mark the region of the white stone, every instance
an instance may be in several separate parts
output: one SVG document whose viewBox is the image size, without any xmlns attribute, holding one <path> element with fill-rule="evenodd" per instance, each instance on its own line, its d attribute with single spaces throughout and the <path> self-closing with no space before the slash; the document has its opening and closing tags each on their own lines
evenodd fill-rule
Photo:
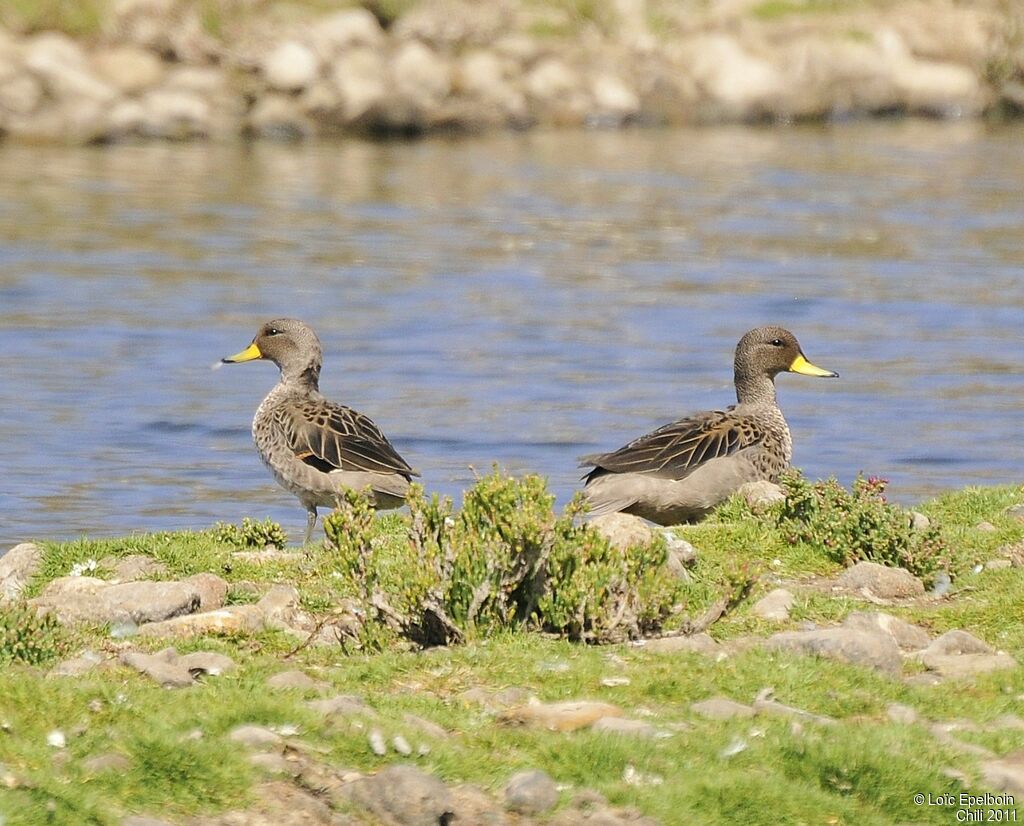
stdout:
<svg viewBox="0 0 1024 826">
<path fill-rule="evenodd" d="M 36 109 L 42 97 L 42 88 L 38 80 L 29 74 L 20 74 L 0 82 L 0 109 L 20 115 L 28 114 Z"/>
<path fill-rule="evenodd" d="M 270 88 L 285 91 L 299 91 L 311 85 L 316 79 L 319 73 L 319 60 L 313 50 L 300 42 L 292 40 L 283 42 L 271 50 L 263 60 L 261 67 L 264 76 Z"/>
<path fill-rule="evenodd" d="M 317 21 L 311 33 L 312 44 L 320 56 L 328 61 L 339 53 L 354 46 L 365 46 L 376 48 L 382 44 L 385 35 L 375 16 L 364 8 L 354 8 L 340 11 L 325 17 Z"/>
<path fill-rule="evenodd" d="M 619 76 L 608 74 L 601 74 L 592 81 L 591 90 L 595 105 L 600 114 L 613 117 L 619 120 L 635 116 L 640 111 L 640 100 L 636 93 Z"/>
<path fill-rule="evenodd" d="M 525 88 L 529 95 L 539 100 L 550 101 L 572 94 L 579 86 L 579 80 L 576 74 L 567 64 L 556 58 L 548 58 L 537 64 L 528 74 L 525 81 Z"/>
<path fill-rule="evenodd" d="M 145 122 L 144 129 L 147 135 L 168 138 L 185 138 L 209 133 L 211 125 L 209 103 L 198 95 L 182 91 L 154 90 L 146 95 L 142 102 L 145 109 Z"/>
<path fill-rule="evenodd" d="M 688 43 L 689 72 L 702 90 L 711 100 L 726 107 L 731 115 L 742 116 L 774 99 L 783 89 L 783 79 L 778 69 L 766 60 L 748 53 L 735 38 L 729 35 L 716 33 L 698 36 Z"/>
<path fill-rule="evenodd" d="M 385 79 L 385 65 L 382 58 L 376 51 L 369 49 L 357 49 L 347 52 L 335 62 L 332 72 L 332 79 L 341 97 L 342 110 L 346 120 L 356 119 L 383 99 L 387 90 Z"/>
<path fill-rule="evenodd" d="M 423 44 L 417 41 L 409 41 L 402 45 L 392 59 L 391 70 L 396 90 L 400 93 L 409 96 L 417 104 L 434 104 L 447 96 L 451 88 L 452 70 L 448 61 Z"/>
<path fill-rule="evenodd" d="M 164 65 L 154 53 L 132 46 L 121 46 L 97 51 L 92 57 L 92 65 L 98 77 L 124 94 L 134 94 L 158 84 L 164 73 Z"/>
<path fill-rule="evenodd" d="M 118 94 L 113 87 L 96 76 L 89 70 L 82 48 L 65 36 L 54 33 L 45 33 L 32 39 L 25 49 L 25 66 L 42 81 L 54 97 L 72 99 L 86 99 L 103 103 L 113 100 Z"/>
</svg>

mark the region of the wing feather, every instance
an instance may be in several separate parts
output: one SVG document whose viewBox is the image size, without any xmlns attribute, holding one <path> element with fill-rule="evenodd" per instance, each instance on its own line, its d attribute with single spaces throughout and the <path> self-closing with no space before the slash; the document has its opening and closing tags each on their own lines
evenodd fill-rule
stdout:
<svg viewBox="0 0 1024 826">
<path fill-rule="evenodd" d="M 299 459 L 325 472 L 334 470 L 355 471 L 402 475 L 408 478 L 418 475 L 398 453 L 375 423 L 368 417 L 348 407 L 323 400 L 313 400 L 298 404 L 290 405 L 278 411 L 278 422 L 286 438 L 289 447 Z"/>
<path fill-rule="evenodd" d="M 605 473 L 641 473 L 676 480 L 684 478 L 706 462 L 730 455 L 744 448 L 760 443 L 764 437 L 762 430 L 748 418 L 736 416 L 731 409 L 701 413 L 668 424 L 634 440 L 614 452 L 583 457 L 581 465 L 595 468 L 586 475 L 588 480 Z"/>
</svg>

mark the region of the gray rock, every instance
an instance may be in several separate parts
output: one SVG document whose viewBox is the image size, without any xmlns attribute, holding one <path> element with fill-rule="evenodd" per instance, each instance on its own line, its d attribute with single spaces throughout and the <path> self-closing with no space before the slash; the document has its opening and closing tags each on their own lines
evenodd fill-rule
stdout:
<svg viewBox="0 0 1024 826">
<path fill-rule="evenodd" d="M 267 775 L 274 776 L 283 776 L 294 777 L 299 770 L 297 762 L 287 759 L 283 754 L 273 752 L 256 752 L 251 754 L 249 760 L 252 765 Z"/>
<path fill-rule="evenodd" d="M 723 647 L 705 632 L 690 636 L 676 636 L 659 638 L 645 641 L 643 645 L 643 650 L 655 653 L 695 653 L 710 656 L 717 656 L 724 653 Z"/>
<path fill-rule="evenodd" d="M 230 671 L 235 667 L 234 661 L 228 656 L 214 652 L 193 652 L 178 657 L 177 664 L 183 667 L 194 676 L 204 675 L 217 676 Z"/>
<path fill-rule="evenodd" d="M 327 717 L 341 717 L 345 718 L 357 716 L 368 717 L 375 717 L 376 713 L 363 699 L 355 695 L 338 695 L 333 697 L 309 701 L 305 705 L 315 712 Z"/>
<path fill-rule="evenodd" d="M 912 707 L 904 704 L 896 703 L 890 703 L 886 708 L 886 714 L 889 720 L 895 723 L 905 725 L 910 725 L 916 723 L 919 719 L 919 713 Z"/>
<path fill-rule="evenodd" d="M 1016 504 L 1008 507 L 1005 512 L 1008 516 L 1020 522 L 1024 522 L 1024 503 L 1020 504 Z"/>
<path fill-rule="evenodd" d="M 267 53 L 262 61 L 261 69 L 268 85 L 272 89 L 288 92 L 305 89 L 313 83 L 319 74 L 319 60 L 314 51 L 304 44 L 293 40 L 281 42 Z"/>
<path fill-rule="evenodd" d="M 895 675 L 901 672 L 902 660 L 898 647 L 890 636 L 847 628 L 828 628 L 819 630 L 783 632 L 774 635 L 766 641 L 765 646 L 769 650 L 798 652 L 823 657 L 857 665 L 864 665 Z"/>
<path fill-rule="evenodd" d="M 231 730 L 227 736 L 230 741 L 239 743 L 251 749 L 260 749 L 264 750 L 282 745 L 284 740 L 279 734 L 263 726 L 246 724 L 238 726 Z"/>
<path fill-rule="evenodd" d="M 923 654 L 930 655 L 990 654 L 995 653 L 993 648 L 983 641 L 971 634 L 962 630 L 952 630 L 943 634 L 930 643 Z"/>
<path fill-rule="evenodd" d="M 341 793 L 352 803 L 387 823 L 395 823 L 399 826 L 436 826 L 440 823 L 445 823 L 454 816 L 452 795 L 446 786 L 438 778 L 409 765 L 395 765 L 386 768 L 374 776 L 361 778 L 342 787 Z"/>
<path fill-rule="evenodd" d="M 86 759 L 82 761 L 82 769 L 88 773 L 95 774 L 110 771 L 115 771 L 119 773 L 127 772 L 131 767 L 131 761 L 123 755 L 115 752 L 107 752 Z"/>
<path fill-rule="evenodd" d="M 765 480 L 744 483 L 736 492 L 743 497 L 750 508 L 756 512 L 764 511 L 776 504 L 785 501 L 785 492 L 778 484 Z"/>
<path fill-rule="evenodd" d="M 776 588 L 756 602 L 752 608 L 753 613 L 760 618 L 771 621 L 784 621 L 789 619 L 790 612 L 795 600 L 794 595 L 789 591 L 783 588 Z"/>
<path fill-rule="evenodd" d="M 913 530 L 918 531 L 922 531 L 928 529 L 931 523 L 927 516 L 917 511 L 910 511 L 910 525 Z"/>
<path fill-rule="evenodd" d="M 121 820 L 120 826 L 175 826 L 169 821 L 143 815 L 130 815 Z"/>
<path fill-rule="evenodd" d="M 592 519 L 589 524 L 603 536 L 607 539 L 612 547 L 624 551 L 630 548 L 650 544 L 654 538 L 654 533 L 646 521 L 636 516 L 623 513 L 610 513 Z"/>
<path fill-rule="evenodd" d="M 397 735 L 392 738 L 392 746 L 396 752 L 404 756 L 408 756 L 412 754 L 412 748 L 404 736 L 400 735 Z"/>
<path fill-rule="evenodd" d="M 267 680 L 266 685 L 272 689 L 289 689 L 310 690 L 318 687 L 319 683 L 300 670 L 289 670 L 274 675 Z"/>
<path fill-rule="evenodd" d="M 163 582 L 141 581 L 109 585 L 100 580 L 88 577 L 62 577 L 49 583 L 40 596 L 29 603 L 36 608 L 54 613 L 62 624 L 92 623 L 97 624 L 130 622 L 139 624 L 164 620 L 198 610 L 201 595 L 194 586 L 183 582 Z"/>
<path fill-rule="evenodd" d="M 844 627 L 871 632 L 889 634 L 902 651 L 916 651 L 927 647 L 931 643 L 928 633 L 923 629 L 884 612 L 853 612 L 847 616 L 843 623 Z"/>
<path fill-rule="evenodd" d="M 146 675 L 164 687 L 171 688 L 187 687 L 193 685 L 194 678 L 187 668 L 177 662 L 177 656 L 173 649 L 168 649 L 157 654 L 146 654 L 139 652 L 125 652 L 120 655 L 120 662 Z"/>
<path fill-rule="evenodd" d="M 203 611 L 216 610 L 225 604 L 229 584 L 219 576 L 206 572 L 201 572 L 185 578 L 184 582 L 195 587 L 200 596 L 199 610 Z"/>
<path fill-rule="evenodd" d="M 596 721 L 591 728 L 593 731 L 630 737 L 649 738 L 656 738 L 660 732 L 654 726 L 645 721 L 627 718 L 605 717 Z"/>
<path fill-rule="evenodd" d="M 986 562 L 984 566 L 986 570 L 1000 570 L 1012 568 L 1012 563 L 1010 559 L 1001 558 L 1003 559 L 992 559 Z"/>
<path fill-rule="evenodd" d="M 0 606 L 17 600 L 30 580 L 38 571 L 42 558 L 42 548 L 34 543 L 21 543 L 8 550 L 0 559 Z"/>
<path fill-rule="evenodd" d="M 556 785 L 549 775 L 539 770 L 518 772 L 509 781 L 504 790 L 505 804 L 510 810 L 527 815 L 541 814 L 550 810 L 557 804 L 559 795 Z"/>
<path fill-rule="evenodd" d="M 904 569 L 884 566 L 873 562 L 860 562 L 846 570 L 838 577 L 837 582 L 840 586 L 857 591 L 865 589 L 877 597 L 885 599 L 905 598 L 924 595 L 924 587 L 920 580 Z"/>
<path fill-rule="evenodd" d="M 90 650 L 85 650 L 75 657 L 62 661 L 52 668 L 48 674 L 49 677 L 78 677 L 94 669 L 101 663 L 103 658 L 98 654 Z"/>
<path fill-rule="evenodd" d="M 993 533 L 998 530 L 995 525 L 988 521 L 983 520 L 975 525 L 975 529 L 981 532 L 988 533 Z"/>
<path fill-rule="evenodd" d="M 124 557 L 109 555 L 98 561 L 98 567 L 112 572 L 111 583 L 118 583 L 131 582 L 164 575 L 169 571 L 165 564 L 146 555 L 135 554 Z"/>
<path fill-rule="evenodd" d="M 687 569 L 696 563 L 698 554 L 693 545 L 684 539 L 677 537 L 669 530 L 662 533 L 665 537 L 667 554 L 666 561 L 666 567 L 679 578 L 686 581 L 690 581 L 690 575 Z"/>
<path fill-rule="evenodd" d="M 722 720 L 754 717 L 755 711 L 753 707 L 736 702 L 728 698 L 718 696 L 691 704 L 690 709 L 699 716 L 709 719 Z"/>
<path fill-rule="evenodd" d="M 948 655 L 930 654 L 926 652 L 921 657 L 922 663 L 931 671 L 935 671 L 941 678 L 965 678 L 988 672 L 1015 668 L 1017 664 L 1015 659 L 1004 652 L 999 652 L 991 654 L 970 654 Z"/>
<path fill-rule="evenodd" d="M 607 539 L 610 546 L 621 551 L 626 551 L 637 546 L 648 545 L 654 538 L 654 532 L 647 523 L 637 516 L 615 513 L 596 517 L 590 521 L 590 526 Z"/>
<path fill-rule="evenodd" d="M 982 777 L 986 785 L 997 792 L 1008 792 L 1018 799 L 1024 795 L 1024 751 L 1016 751 L 1000 759 L 986 761 L 981 764 Z"/>
</svg>

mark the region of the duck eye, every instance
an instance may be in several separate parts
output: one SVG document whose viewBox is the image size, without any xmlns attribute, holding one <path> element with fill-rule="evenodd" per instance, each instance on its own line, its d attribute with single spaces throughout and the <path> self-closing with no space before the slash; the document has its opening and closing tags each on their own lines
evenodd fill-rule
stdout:
<svg viewBox="0 0 1024 826">
<path fill-rule="evenodd" d="M 272 327 L 266 330 L 265 335 L 272 336 L 279 335 L 281 331 L 276 328 Z"/>
<path fill-rule="evenodd" d="M 780 347 L 784 346 L 782 340 L 777 338 L 773 339 L 770 343 L 771 345 L 776 347 Z"/>
</svg>

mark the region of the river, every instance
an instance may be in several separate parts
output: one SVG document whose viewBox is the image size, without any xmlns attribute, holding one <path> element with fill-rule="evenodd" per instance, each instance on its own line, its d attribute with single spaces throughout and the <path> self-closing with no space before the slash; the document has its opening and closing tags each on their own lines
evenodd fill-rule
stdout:
<svg viewBox="0 0 1024 826">
<path fill-rule="evenodd" d="M 162 144 L 77 148 L 0 145 L 0 551 L 21 540 L 202 527 L 247 516 L 278 518 L 297 542 L 306 517 L 296 500 L 276 486 L 259 461 L 249 437 L 250 416 L 277 376 L 272 364 L 256 363 L 210 370 L 212 362 L 247 346 L 260 322 L 281 315 L 301 317 L 319 332 L 325 351 L 322 390 L 374 418 L 432 490 L 455 496 L 495 462 L 515 473 L 541 472 L 564 503 L 579 483 L 578 455 L 611 449 L 679 415 L 733 403 L 731 358 L 736 341 L 749 327 L 778 322 L 795 331 L 811 361 L 842 374 L 836 382 L 782 374 L 778 394 L 794 434 L 794 462 L 809 474 L 850 480 L 860 471 L 888 477 L 894 498 L 908 503 L 960 485 L 1024 482 L 1024 126 L 898 121 L 817 127 L 529 133 L 415 142 Z"/>
</svg>

